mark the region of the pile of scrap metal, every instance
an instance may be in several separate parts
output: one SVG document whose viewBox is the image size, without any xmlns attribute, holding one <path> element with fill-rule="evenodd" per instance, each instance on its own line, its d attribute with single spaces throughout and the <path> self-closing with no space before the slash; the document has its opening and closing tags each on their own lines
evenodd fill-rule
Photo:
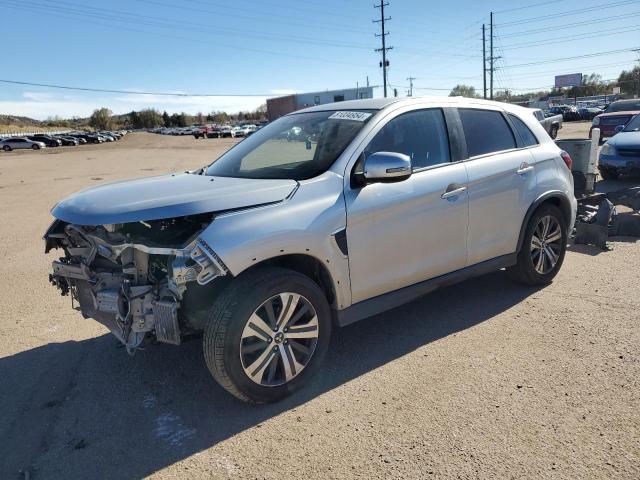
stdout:
<svg viewBox="0 0 640 480">
<path fill-rule="evenodd" d="M 606 243 L 609 236 L 635 236 L 640 237 L 640 185 L 604 194 L 597 194 L 578 199 L 578 214 L 576 222 L 575 244 L 590 244 L 595 245 L 603 249 L 607 249 Z M 624 206 L 632 210 L 631 212 L 619 213 L 615 206 Z"/>
</svg>

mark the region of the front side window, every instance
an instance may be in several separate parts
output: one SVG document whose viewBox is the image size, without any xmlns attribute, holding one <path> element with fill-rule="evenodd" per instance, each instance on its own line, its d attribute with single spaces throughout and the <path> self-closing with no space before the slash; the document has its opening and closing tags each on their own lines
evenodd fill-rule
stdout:
<svg viewBox="0 0 640 480">
<path fill-rule="evenodd" d="M 254 133 L 224 154 L 206 169 L 206 175 L 215 176 L 260 179 L 285 179 L 302 180 L 314 177 L 326 171 L 335 161 L 371 118 L 375 112 L 360 110 L 330 111 L 294 114 L 282 117 Z"/>
<path fill-rule="evenodd" d="M 517 116 L 510 114 L 509 116 L 514 127 L 518 133 L 522 141 L 523 147 L 528 147 L 538 145 L 537 139 L 526 124 L 519 118 Z"/>
<path fill-rule="evenodd" d="M 459 112 L 467 144 L 468 156 L 473 157 L 516 148 L 516 142 L 512 131 L 502 113 L 497 111 L 474 109 L 460 109 Z"/>
<path fill-rule="evenodd" d="M 364 151 L 365 157 L 375 152 L 393 152 L 408 155 L 411 159 L 413 168 L 418 169 L 449 162 L 450 154 L 448 136 L 444 116 L 441 109 L 431 109 L 410 112 L 401 115 L 388 122 L 376 135 Z"/>
</svg>

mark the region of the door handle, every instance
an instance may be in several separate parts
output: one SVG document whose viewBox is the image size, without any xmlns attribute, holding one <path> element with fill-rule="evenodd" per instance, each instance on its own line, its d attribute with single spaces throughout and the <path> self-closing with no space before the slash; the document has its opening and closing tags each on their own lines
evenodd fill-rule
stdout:
<svg viewBox="0 0 640 480">
<path fill-rule="evenodd" d="M 467 190 L 467 187 L 463 186 L 455 185 L 450 185 L 447 189 L 441 196 L 442 199 L 447 199 L 460 196 L 463 193 Z"/>
<path fill-rule="evenodd" d="M 518 170 L 515 172 L 519 175 L 524 175 L 534 170 L 534 167 L 530 165 L 526 162 L 522 162 Z"/>
</svg>

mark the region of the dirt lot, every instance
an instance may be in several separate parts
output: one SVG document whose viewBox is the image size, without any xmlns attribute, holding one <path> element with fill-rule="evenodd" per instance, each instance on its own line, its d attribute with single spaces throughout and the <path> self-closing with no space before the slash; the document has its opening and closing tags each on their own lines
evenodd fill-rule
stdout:
<svg viewBox="0 0 640 480">
<path fill-rule="evenodd" d="M 61 298 L 47 280 L 53 254 L 45 257 L 41 237 L 51 220 L 49 210 L 58 199 L 78 189 L 110 180 L 198 168 L 234 142 L 230 140 L 201 140 L 133 133 L 116 144 L 0 154 L 0 287 L 0 479 L 23 478 L 18 471 L 27 469 L 32 479 L 83 478 L 365 478 L 563 478 L 640 479 L 639 296 L 640 244 L 630 239 L 618 239 L 609 253 L 582 246 L 571 247 L 562 270 L 553 285 L 542 289 L 516 287 L 500 272 L 462 283 L 365 322 L 337 331 L 324 370 L 313 385 L 283 403 L 257 408 L 239 403 L 217 386 L 207 372 L 197 340 L 178 347 L 156 345 L 130 359 L 103 327 L 71 310 L 69 298 Z M 562 137 L 584 135 L 585 124 L 564 126 Z"/>
</svg>

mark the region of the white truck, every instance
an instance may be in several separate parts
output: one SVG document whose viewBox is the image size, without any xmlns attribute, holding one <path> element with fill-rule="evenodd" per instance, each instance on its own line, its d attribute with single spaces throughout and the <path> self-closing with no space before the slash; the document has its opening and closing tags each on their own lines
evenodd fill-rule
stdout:
<svg viewBox="0 0 640 480">
<path fill-rule="evenodd" d="M 541 124 L 545 129 L 552 139 L 556 139 L 558 132 L 562 127 L 562 123 L 563 119 L 562 115 L 558 115 L 546 116 L 542 110 L 538 109 L 532 109 L 533 113 L 536 118 Z"/>
</svg>

